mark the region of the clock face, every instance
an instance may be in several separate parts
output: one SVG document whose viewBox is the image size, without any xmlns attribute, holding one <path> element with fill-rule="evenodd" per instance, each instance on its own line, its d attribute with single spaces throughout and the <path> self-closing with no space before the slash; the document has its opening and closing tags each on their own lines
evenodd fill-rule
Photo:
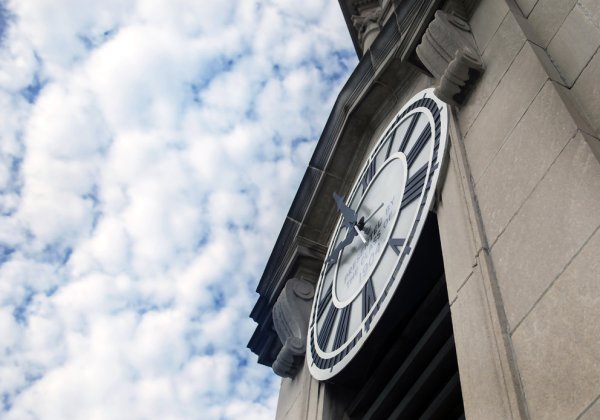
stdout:
<svg viewBox="0 0 600 420">
<path fill-rule="evenodd" d="M 403 276 L 431 206 L 447 140 L 448 113 L 446 104 L 434 96 L 433 89 L 427 89 L 414 96 L 398 113 L 374 147 L 347 199 L 334 194 L 334 201 L 341 215 L 331 240 L 314 299 L 309 324 L 307 351 L 310 372 L 317 380 L 327 380 L 339 373 L 355 356 L 381 317 Z"/>
</svg>

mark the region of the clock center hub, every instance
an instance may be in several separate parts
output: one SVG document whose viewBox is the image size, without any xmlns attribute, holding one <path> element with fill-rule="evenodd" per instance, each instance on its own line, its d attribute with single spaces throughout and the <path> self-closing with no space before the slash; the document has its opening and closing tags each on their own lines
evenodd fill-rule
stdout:
<svg viewBox="0 0 600 420">
<path fill-rule="evenodd" d="M 374 176 L 363 195 L 357 210 L 357 219 L 365 218 L 366 222 L 362 232 L 367 242 L 365 244 L 357 238 L 343 250 L 338 261 L 333 290 L 333 301 L 336 306 L 342 307 L 350 303 L 361 291 L 363 286 L 379 263 L 393 230 L 402 201 L 407 172 L 406 156 L 399 152 L 390 156 L 383 164 L 378 173 Z"/>
</svg>

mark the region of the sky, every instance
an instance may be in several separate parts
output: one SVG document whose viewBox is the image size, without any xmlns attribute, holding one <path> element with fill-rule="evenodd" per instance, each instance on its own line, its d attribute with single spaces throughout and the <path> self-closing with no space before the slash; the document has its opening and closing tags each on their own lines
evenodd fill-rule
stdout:
<svg viewBox="0 0 600 420">
<path fill-rule="evenodd" d="M 248 316 L 257 298 L 256 286 L 335 98 L 357 61 L 337 0 L 136 0 L 0 0 L 0 419 L 273 419 L 280 380 L 245 347 L 256 325 Z"/>
</svg>

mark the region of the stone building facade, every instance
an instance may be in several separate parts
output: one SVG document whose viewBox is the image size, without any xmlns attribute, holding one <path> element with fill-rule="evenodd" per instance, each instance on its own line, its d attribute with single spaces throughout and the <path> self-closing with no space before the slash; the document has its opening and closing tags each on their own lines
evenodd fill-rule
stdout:
<svg viewBox="0 0 600 420">
<path fill-rule="evenodd" d="M 400 418 L 449 418 L 440 407 L 452 398 L 455 418 L 480 419 L 600 419 L 600 52 L 600 1 L 590 0 L 339 0 L 360 61 L 337 99 L 278 238 L 257 289 L 259 297 L 251 316 L 258 324 L 248 346 L 282 378 L 277 419 Z M 377 359 L 362 367 L 374 373 L 353 382 L 319 381 L 312 378 L 305 359 L 306 339 L 311 302 L 338 214 L 331 197 L 333 191 L 347 193 L 377 138 L 409 97 L 427 87 L 435 87 L 435 94 L 450 105 L 449 143 L 444 174 L 439 183 L 433 210 L 443 263 L 444 303 L 449 309 L 453 347 L 459 376 L 445 376 L 437 390 L 423 401 L 415 398 L 433 364 L 430 360 L 404 393 L 391 393 L 395 379 L 412 363 L 409 356 L 390 366 L 393 375 L 375 377 L 387 367 L 392 345 L 388 338 L 373 338 Z M 374 390 L 391 395 L 387 400 L 364 397 Z M 423 316 L 416 308 L 412 318 Z M 430 302 L 423 297 L 421 308 Z"/>
</svg>

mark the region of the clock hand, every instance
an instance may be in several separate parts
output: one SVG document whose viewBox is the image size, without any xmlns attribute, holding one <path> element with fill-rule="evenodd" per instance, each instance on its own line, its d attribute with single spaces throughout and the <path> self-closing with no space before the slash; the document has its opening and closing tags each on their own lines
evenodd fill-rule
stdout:
<svg viewBox="0 0 600 420">
<path fill-rule="evenodd" d="M 368 243 L 361 231 L 364 226 L 364 222 L 361 217 L 361 222 L 357 223 L 357 216 L 355 212 L 349 207 L 344 203 L 344 199 L 336 193 L 334 191 L 333 197 L 336 204 L 342 215 L 344 222 L 348 227 L 352 226 L 358 236 L 359 236 L 363 243 Z"/>
<path fill-rule="evenodd" d="M 363 224 L 365 224 L 381 209 L 383 205 L 383 203 L 382 203 L 364 220 Z"/>
<path fill-rule="evenodd" d="M 362 242 L 366 244 L 367 242 L 366 238 L 364 236 L 361 232 L 361 230 L 356 223 L 355 225 L 354 223 L 354 229 L 359 237 L 362 241 Z"/>
<path fill-rule="evenodd" d="M 355 236 L 357 235 L 355 230 L 348 228 L 346 236 L 332 251 L 329 257 L 326 262 L 330 264 L 334 264 L 338 262 L 337 261 L 341 252 L 345 247 L 353 242 Z"/>
<path fill-rule="evenodd" d="M 349 207 L 344 203 L 344 199 L 336 193 L 334 191 L 333 196 L 334 200 L 338 209 L 341 213 L 345 223 L 350 225 L 355 224 L 357 220 L 357 216 L 355 212 Z"/>
</svg>

